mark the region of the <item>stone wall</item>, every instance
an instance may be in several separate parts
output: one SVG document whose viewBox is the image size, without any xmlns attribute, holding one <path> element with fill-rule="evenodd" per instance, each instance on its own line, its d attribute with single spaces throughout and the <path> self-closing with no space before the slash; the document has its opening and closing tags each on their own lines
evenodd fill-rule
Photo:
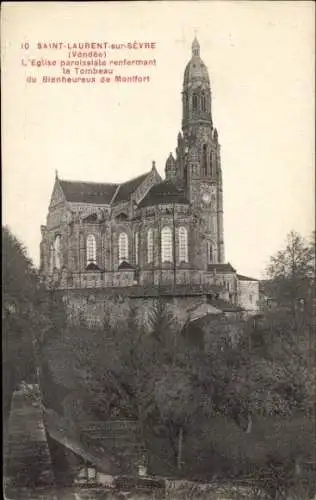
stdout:
<svg viewBox="0 0 316 500">
<path fill-rule="evenodd" d="M 239 280 L 238 285 L 238 295 L 239 305 L 243 308 L 249 313 L 256 314 L 259 310 L 259 282 L 252 280 L 247 281 L 245 280 Z"/>
<path fill-rule="evenodd" d="M 134 297 L 118 295 L 108 295 L 96 290 L 91 290 L 91 293 L 84 293 L 68 291 L 64 296 L 64 301 L 66 305 L 68 314 L 69 322 L 76 325 L 80 320 L 84 319 L 87 324 L 91 326 L 97 325 L 102 326 L 103 322 L 108 321 L 112 326 L 118 322 L 126 320 L 132 307 L 136 309 L 136 317 L 141 325 L 148 326 L 151 313 L 159 300 L 164 302 L 167 310 L 175 319 L 181 330 L 196 309 L 206 302 L 205 296 L 199 295 L 190 297 L 186 296 L 182 296 L 176 297 L 172 296 L 154 297 Z"/>
</svg>

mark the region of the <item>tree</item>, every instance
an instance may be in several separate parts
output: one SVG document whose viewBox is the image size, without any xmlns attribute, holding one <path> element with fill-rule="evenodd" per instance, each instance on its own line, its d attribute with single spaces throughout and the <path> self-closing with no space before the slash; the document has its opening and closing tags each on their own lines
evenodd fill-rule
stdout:
<svg viewBox="0 0 316 500">
<path fill-rule="evenodd" d="M 94 408 L 95 419 L 105 420 L 113 417 L 134 419 L 139 423 L 143 448 L 148 449 L 150 440 L 149 436 L 159 424 L 164 426 L 174 452 L 175 462 L 181 463 L 181 443 L 184 429 L 197 410 L 198 402 L 198 380 L 194 371 L 192 353 L 186 349 L 177 324 L 163 301 L 158 300 L 149 311 L 147 328 L 139 323 L 135 310 L 131 308 L 129 317 L 113 326 L 105 322 L 102 330 L 89 332 L 89 337 L 85 334 L 81 335 L 76 331 L 74 348 L 77 358 L 76 370 L 78 381 L 78 387 L 85 396 L 89 409 Z"/>
<path fill-rule="evenodd" d="M 267 272 L 270 279 L 270 290 L 280 304 L 289 304 L 293 310 L 298 299 L 308 299 L 310 296 L 311 285 L 315 275 L 315 241 L 313 236 L 309 243 L 299 234 L 292 230 L 286 237 L 285 247 L 275 255 L 271 257 Z"/>
<path fill-rule="evenodd" d="M 2 232 L 2 270 L 3 308 L 2 312 L 3 324 L 3 332 L 2 343 L 3 349 L 4 399 L 5 413 L 9 410 L 11 394 L 17 382 L 23 379 L 34 379 L 35 371 L 35 363 L 33 347 L 34 315 L 34 308 L 37 286 L 37 273 L 23 245 L 12 233 L 8 227 L 3 227 Z"/>
<path fill-rule="evenodd" d="M 46 342 L 57 338 L 66 327 L 66 321 L 65 310 L 61 298 L 54 293 L 48 292 L 40 282 L 37 270 L 28 256 L 25 246 L 13 234 L 8 227 L 3 227 L 2 232 L 2 266 L 3 308 L 2 312 L 3 324 L 2 344 L 3 348 L 4 400 L 6 413 L 10 408 L 11 393 L 18 382 L 24 379 L 38 383 L 37 373 L 42 364 L 43 347 Z"/>
</svg>

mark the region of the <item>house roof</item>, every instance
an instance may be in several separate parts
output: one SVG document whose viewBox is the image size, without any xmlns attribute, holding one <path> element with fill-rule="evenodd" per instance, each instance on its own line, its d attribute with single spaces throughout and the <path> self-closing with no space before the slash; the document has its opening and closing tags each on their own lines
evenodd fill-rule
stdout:
<svg viewBox="0 0 316 500">
<path fill-rule="evenodd" d="M 176 186 L 170 181 L 164 181 L 157 184 L 152 187 L 147 194 L 140 203 L 139 206 L 141 208 L 148 206 L 153 206 L 153 205 L 174 203 L 179 204 L 189 204 L 189 202 L 185 196 L 183 192 L 176 188 Z"/>
<path fill-rule="evenodd" d="M 243 275 L 237 274 L 238 279 L 241 281 L 249 281 L 258 282 L 259 280 L 254 278 L 245 276 Z"/>
<path fill-rule="evenodd" d="M 213 300 L 209 303 L 216 309 L 222 311 L 222 314 L 207 313 L 201 317 L 192 320 L 189 324 L 193 324 L 196 326 L 201 326 L 206 323 L 213 321 L 218 321 L 218 317 L 223 317 L 225 314 L 230 312 L 235 313 L 239 313 L 245 310 L 240 307 L 234 305 L 224 301 L 224 300 L 219 299 L 217 300 Z"/>
<path fill-rule="evenodd" d="M 109 204 L 111 201 L 117 189 L 118 184 L 102 183 L 87 182 L 73 181 L 59 180 L 59 182 L 67 201 L 73 202 L 77 202 L 97 204 Z"/>
<path fill-rule="evenodd" d="M 240 312 L 244 310 L 240 307 L 230 303 L 222 299 L 211 299 L 208 303 L 215 307 L 216 308 L 221 310 L 224 312 Z"/>
<path fill-rule="evenodd" d="M 113 203 L 123 202 L 124 201 L 128 201 L 132 193 L 139 187 L 149 174 L 151 172 L 147 172 L 147 173 L 141 175 L 137 177 L 119 185 L 119 188 L 117 192 L 113 201 Z"/>
<path fill-rule="evenodd" d="M 216 271 L 225 273 L 232 272 L 236 272 L 236 271 L 232 266 L 230 263 L 219 263 L 217 264 L 208 264 L 208 270 L 211 271 Z"/>
</svg>

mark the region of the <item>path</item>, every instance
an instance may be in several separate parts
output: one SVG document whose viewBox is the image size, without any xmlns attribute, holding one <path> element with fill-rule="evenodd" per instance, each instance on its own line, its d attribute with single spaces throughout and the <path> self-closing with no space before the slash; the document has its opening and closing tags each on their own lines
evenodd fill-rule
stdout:
<svg viewBox="0 0 316 500">
<path fill-rule="evenodd" d="M 30 393 L 23 390 L 18 390 L 13 393 L 10 413 L 7 425 L 4 447 L 4 486 L 7 498 L 13 499 L 28 498 L 28 493 L 32 494 L 32 500 L 39 498 L 47 500 L 53 500 L 57 499 L 54 493 L 54 480 L 50 455 L 46 439 L 40 404 Z M 39 388 L 35 387 L 34 393 Z"/>
</svg>

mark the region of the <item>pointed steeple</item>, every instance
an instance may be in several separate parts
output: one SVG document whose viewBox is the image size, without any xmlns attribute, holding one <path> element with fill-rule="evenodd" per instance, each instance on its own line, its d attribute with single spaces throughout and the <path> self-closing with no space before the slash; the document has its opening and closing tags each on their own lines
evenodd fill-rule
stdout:
<svg viewBox="0 0 316 500">
<path fill-rule="evenodd" d="M 165 166 L 165 171 L 166 179 L 169 180 L 173 179 L 176 175 L 176 163 L 172 153 L 170 151 L 170 154 L 168 158 L 167 159 Z"/>
<path fill-rule="evenodd" d="M 192 56 L 200 56 L 200 45 L 198 41 L 196 35 L 195 37 L 192 44 Z"/>
</svg>

